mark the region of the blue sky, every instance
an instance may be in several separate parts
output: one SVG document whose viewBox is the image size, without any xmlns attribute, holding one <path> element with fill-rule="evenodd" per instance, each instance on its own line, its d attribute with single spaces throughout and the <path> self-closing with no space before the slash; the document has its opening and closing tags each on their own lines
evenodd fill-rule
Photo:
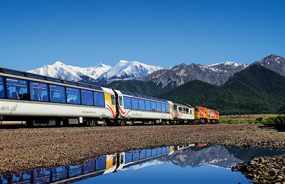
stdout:
<svg viewBox="0 0 285 184">
<path fill-rule="evenodd" d="M 189 64 L 196 63 L 207 65 L 221 62 L 230 61 L 241 63 L 251 63 L 264 57 L 271 53 L 285 57 L 284 45 L 285 41 L 284 31 L 285 25 L 285 0 L 264 1 L 260 0 L 201 0 L 197 1 L 187 0 L 54 0 L 33 1 L 29 0 L 0 0 L 0 57 L 1 67 L 11 68 L 25 71 L 37 68 L 60 61 L 66 64 L 83 67 L 93 66 L 100 63 L 113 65 L 121 60 L 138 61 L 147 64 L 161 66 L 172 66 L 183 63 Z"/>
</svg>

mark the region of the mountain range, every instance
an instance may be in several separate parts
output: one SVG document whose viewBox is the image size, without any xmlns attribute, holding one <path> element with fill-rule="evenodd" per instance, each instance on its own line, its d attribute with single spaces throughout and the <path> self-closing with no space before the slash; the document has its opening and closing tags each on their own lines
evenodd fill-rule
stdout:
<svg viewBox="0 0 285 184">
<path fill-rule="evenodd" d="M 83 68 L 66 65 L 60 62 L 37 69 L 28 72 L 64 79 L 95 84 L 130 92 L 162 98 L 171 100 L 175 102 L 203 106 L 220 111 L 223 114 L 273 113 L 277 113 L 285 110 L 285 99 L 284 95 L 285 89 L 285 83 L 284 79 L 285 73 L 285 58 L 271 54 L 260 60 L 256 61 L 251 64 L 240 64 L 232 62 L 227 62 L 210 65 L 191 64 L 187 65 L 183 63 L 170 68 L 147 65 L 136 61 L 131 62 L 122 60 L 112 67 L 107 65 L 101 64 L 93 67 Z"/>
<path fill-rule="evenodd" d="M 84 68 L 67 65 L 63 63 L 58 61 L 52 65 L 46 65 L 40 68 L 28 71 L 28 72 L 47 76 L 57 78 L 73 81 L 90 82 L 102 85 L 103 84 L 111 82 L 117 80 L 123 80 L 142 79 L 157 70 L 163 69 L 163 67 L 155 66 L 148 65 L 134 61 L 130 62 L 125 60 L 122 60 L 112 67 L 108 65 L 100 64 L 93 67 L 88 67 Z"/>
</svg>

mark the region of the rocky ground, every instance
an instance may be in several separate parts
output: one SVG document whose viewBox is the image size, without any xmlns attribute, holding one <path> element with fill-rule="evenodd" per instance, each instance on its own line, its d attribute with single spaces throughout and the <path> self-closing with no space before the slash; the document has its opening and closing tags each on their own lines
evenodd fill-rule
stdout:
<svg viewBox="0 0 285 184">
<path fill-rule="evenodd" d="M 274 157 L 258 157 L 254 158 L 249 162 L 244 162 L 237 165 L 233 167 L 232 168 L 233 171 L 240 171 L 245 174 L 248 179 L 250 179 L 254 180 L 254 183 L 277 183 L 281 184 L 285 183 L 285 156 L 276 156 Z"/>
<path fill-rule="evenodd" d="M 78 163 L 86 159 L 111 153 L 131 150 L 135 149 L 152 148 L 162 146 L 195 143 L 202 143 L 239 146 L 246 148 L 279 149 L 285 149 L 285 133 L 274 129 L 270 129 L 262 125 L 240 124 L 235 125 L 217 124 L 212 125 L 182 125 L 148 126 L 103 127 L 76 127 L 54 128 L 38 128 L 30 129 L 26 128 L 20 129 L 0 129 L 0 174 L 12 172 L 14 173 L 23 170 L 28 170 L 40 167 L 45 167 L 74 164 Z"/>
</svg>

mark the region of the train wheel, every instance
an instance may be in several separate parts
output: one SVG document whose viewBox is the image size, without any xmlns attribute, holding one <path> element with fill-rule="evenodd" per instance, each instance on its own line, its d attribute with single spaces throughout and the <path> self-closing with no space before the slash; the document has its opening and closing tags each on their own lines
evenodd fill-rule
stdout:
<svg viewBox="0 0 285 184">
<path fill-rule="evenodd" d="M 91 120 L 89 124 L 91 127 L 95 127 L 96 125 L 96 121 L 95 120 Z"/>
<path fill-rule="evenodd" d="M 107 124 L 105 120 L 103 118 L 102 123 L 103 121 L 102 126 L 106 126 Z"/>
<path fill-rule="evenodd" d="M 123 126 L 127 125 L 126 124 L 126 120 L 121 120 L 121 121 L 120 125 Z"/>
<path fill-rule="evenodd" d="M 133 126 L 134 125 L 134 121 L 130 121 L 129 126 Z"/>
</svg>

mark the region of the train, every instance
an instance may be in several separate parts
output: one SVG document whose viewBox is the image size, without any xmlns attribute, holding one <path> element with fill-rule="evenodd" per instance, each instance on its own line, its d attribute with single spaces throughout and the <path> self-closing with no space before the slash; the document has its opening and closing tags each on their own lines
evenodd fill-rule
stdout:
<svg viewBox="0 0 285 184">
<path fill-rule="evenodd" d="M 61 126 L 78 125 L 95 126 L 116 125 L 153 124 L 194 124 L 219 123 L 219 112 L 202 107 L 176 103 L 168 100 L 108 88 L 85 83 L 71 81 L 25 72 L 4 68 L 0 68 L 0 126 L 9 125 L 19 125 L 36 127 L 37 126 Z"/>
</svg>

